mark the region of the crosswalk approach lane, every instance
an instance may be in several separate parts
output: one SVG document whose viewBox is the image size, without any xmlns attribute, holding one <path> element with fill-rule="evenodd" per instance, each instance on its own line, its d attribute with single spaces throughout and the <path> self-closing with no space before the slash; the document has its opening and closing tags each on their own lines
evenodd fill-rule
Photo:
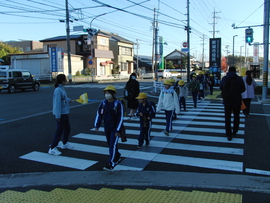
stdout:
<svg viewBox="0 0 270 203">
<path fill-rule="evenodd" d="M 168 137 L 162 131 L 165 127 L 165 116 L 164 112 L 159 112 L 153 120 L 150 145 L 137 149 L 136 147 L 138 143 L 137 137 L 139 133 L 139 120 L 130 120 L 127 116 L 125 119 L 126 132 L 129 140 L 125 143 L 119 142 L 119 148 L 123 161 L 114 168 L 114 170 L 125 170 L 140 171 L 145 170 L 145 167 L 152 163 L 165 163 L 193 167 L 201 167 L 207 169 L 222 170 L 238 172 L 243 172 L 243 165 L 242 158 L 244 154 L 244 123 L 245 119 L 241 115 L 240 124 L 240 128 L 237 136 L 229 143 L 225 135 L 224 124 L 224 111 L 222 103 L 206 101 L 199 103 L 197 108 L 193 108 L 193 103 L 188 98 L 187 105 L 187 111 L 183 111 L 178 115 L 178 119 L 173 122 L 173 130 Z M 96 164 L 100 160 L 90 160 L 64 156 L 51 156 L 46 153 L 35 151 L 24 155 L 19 158 L 28 160 L 61 166 L 73 169 L 86 170 Z M 105 128 L 100 128 L 100 133 L 96 133 L 93 127 L 89 133 L 82 133 L 72 136 L 71 142 L 74 146 L 73 150 L 80 152 L 93 153 L 103 155 L 108 155 L 108 148 L 104 144 L 100 145 L 99 143 L 106 143 L 106 137 L 101 134 Z M 82 144 L 84 140 L 89 140 L 94 142 L 98 141 L 96 145 L 90 144 Z M 77 163 L 71 166 L 67 163 L 71 161 Z M 191 154 L 196 152 L 196 157 Z M 204 153 L 208 153 L 206 158 Z M 120 147 L 126 145 L 122 148 Z"/>
</svg>

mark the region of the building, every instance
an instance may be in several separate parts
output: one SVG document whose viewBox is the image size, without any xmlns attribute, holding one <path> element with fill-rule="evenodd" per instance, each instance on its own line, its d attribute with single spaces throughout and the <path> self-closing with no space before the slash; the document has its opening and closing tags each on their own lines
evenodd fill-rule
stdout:
<svg viewBox="0 0 270 203">
<path fill-rule="evenodd" d="M 83 64 L 83 70 L 89 69 L 93 75 L 110 75 L 114 73 L 129 74 L 133 72 L 133 42 L 125 39 L 115 34 L 103 31 L 100 31 L 93 36 L 89 39 L 87 34 L 79 35 L 70 35 L 70 53 L 76 55 L 82 56 Z M 63 47 L 63 50 L 66 54 L 67 50 L 66 36 L 59 36 L 57 37 L 49 38 L 41 40 L 43 43 L 44 51 L 48 52 L 49 48 L 54 47 Z"/>
<path fill-rule="evenodd" d="M 19 48 L 20 51 L 23 52 L 28 52 L 32 51 L 37 50 L 39 51 L 43 49 L 43 43 L 38 41 L 22 40 L 20 41 L 7 41 L 3 42 L 11 46 Z"/>
<path fill-rule="evenodd" d="M 152 66 L 152 56 L 138 55 L 138 71 L 136 72 L 141 73 L 153 73 Z M 136 65 L 136 70 L 137 68 L 137 55 L 134 55 L 134 62 Z"/>
<path fill-rule="evenodd" d="M 109 43 L 110 50 L 112 50 L 114 57 L 113 62 L 113 67 L 114 73 L 119 74 L 117 73 L 126 74 L 130 74 L 135 71 L 134 70 L 133 59 L 134 54 L 134 50 L 133 45 L 134 47 L 134 42 L 128 40 L 122 37 L 117 34 L 104 31 L 100 31 L 99 33 L 110 36 Z"/>
<path fill-rule="evenodd" d="M 166 69 L 166 65 L 168 61 L 172 62 L 173 66 L 177 69 L 186 69 L 186 64 L 183 64 L 184 61 L 187 56 L 187 54 L 186 52 L 182 52 L 179 50 L 175 49 L 175 50 L 164 57 L 165 67 Z M 195 57 L 191 56 L 190 57 L 190 67 L 192 68 L 193 65 L 195 65 Z"/>
</svg>

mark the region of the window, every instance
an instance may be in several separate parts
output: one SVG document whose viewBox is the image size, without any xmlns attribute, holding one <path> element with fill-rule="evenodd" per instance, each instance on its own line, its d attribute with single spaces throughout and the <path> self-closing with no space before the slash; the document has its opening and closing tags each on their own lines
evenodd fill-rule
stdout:
<svg viewBox="0 0 270 203">
<path fill-rule="evenodd" d="M 131 56 L 132 54 L 132 49 L 130 48 L 125 47 L 121 47 L 121 51 L 122 55 L 127 55 Z"/>
<path fill-rule="evenodd" d="M 13 77 L 22 77 L 22 73 L 20 72 L 14 71 L 13 73 Z"/>
<path fill-rule="evenodd" d="M 121 71 L 127 71 L 128 67 L 128 63 L 122 62 L 121 63 Z"/>
<path fill-rule="evenodd" d="M 107 41 L 106 38 L 100 38 L 100 44 L 105 45 L 107 45 Z"/>
<path fill-rule="evenodd" d="M 30 72 L 22 72 L 23 77 L 31 77 L 31 76 Z"/>
<path fill-rule="evenodd" d="M 6 72 L 0 72 L 0 78 L 5 78 L 6 76 Z"/>
</svg>

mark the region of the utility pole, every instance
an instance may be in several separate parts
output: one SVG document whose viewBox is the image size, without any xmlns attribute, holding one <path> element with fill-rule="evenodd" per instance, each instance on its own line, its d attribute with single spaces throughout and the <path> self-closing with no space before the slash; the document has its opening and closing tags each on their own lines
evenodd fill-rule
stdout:
<svg viewBox="0 0 270 203">
<path fill-rule="evenodd" d="M 262 94 L 262 100 L 263 100 L 267 99 L 268 83 L 268 65 L 269 45 L 269 16 L 270 4 L 270 0 L 265 0 L 264 3 L 264 41 L 263 39 L 264 47 L 264 55 L 263 72 L 263 77 Z"/>
<path fill-rule="evenodd" d="M 189 10 L 189 4 L 190 4 L 189 0 L 187 0 L 187 47 L 189 50 L 187 53 L 187 82 L 190 82 L 190 46 L 191 48 L 190 43 L 190 25 Z"/>
<path fill-rule="evenodd" d="M 66 7 L 66 27 L 67 43 L 67 47 L 68 63 L 68 74 L 69 84 L 72 84 L 72 74 L 71 61 L 70 46 L 70 34 L 69 19 L 69 13 L 68 4 L 68 0 L 65 1 Z"/>
<path fill-rule="evenodd" d="M 215 27 L 217 23 L 216 24 L 216 19 L 220 18 L 221 17 L 217 17 L 216 14 L 221 12 L 216 12 L 215 9 L 214 7 L 213 18 L 213 23 L 210 24 L 213 24 L 213 31 L 209 31 L 213 33 L 213 38 L 215 38 L 215 33 L 218 33 L 220 31 L 216 31 L 215 28 Z"/>
<path fill-rule="evenodd" d="M 228 60 L 229 51 L 228 49 L 229 47 L 229 45 L 227 45 L 225 46 L 227 57 L 227 61 L 226 62 L 228 67 L 229 58 Z M 226 69 L 227 71 L 227 66 Z"/>
<path fill-rule="evenodd" d="M 154 79 L 157 79 L 155 73 L 155 60 L 154 62 L 155 58 L 155 28 L 156 14 L 156 10 L 154 7 L 154 19 L 152 25 L 153 23 L 153 36 L 152 51 L 152 71 Z"/>
<path fill-rule="evenodd" d="M 137 43 L 136 46 L 137 44 L 137 65 L 136 72 L 138 75 L 139 67 L 139 59 L 138 55 L 139 43 L 138 44 L 139 39 L 136 39 Z"/>
<path fill-rule="evenodd" d="M 205 66 L 204 61 L 204 46 L 205 42 L 204 44 L 205 37 L 204 33 L 202 39 L 203 40 L 203 44 L 201 45 L 203 45 L 202 52 L 202 68 L 204 71 Z"/>
</svg>

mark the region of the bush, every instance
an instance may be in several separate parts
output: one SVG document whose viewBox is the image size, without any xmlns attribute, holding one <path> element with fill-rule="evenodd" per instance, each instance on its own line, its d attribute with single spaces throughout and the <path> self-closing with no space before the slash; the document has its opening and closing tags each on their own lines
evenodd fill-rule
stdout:
<svg viewBox="0 0 270 203">
<path fill-rule="evenodd" d="M 80 71 L 77 71 L 76 74 L 76 76 L 80 76 L 81 75 Z"/>
</svg>

